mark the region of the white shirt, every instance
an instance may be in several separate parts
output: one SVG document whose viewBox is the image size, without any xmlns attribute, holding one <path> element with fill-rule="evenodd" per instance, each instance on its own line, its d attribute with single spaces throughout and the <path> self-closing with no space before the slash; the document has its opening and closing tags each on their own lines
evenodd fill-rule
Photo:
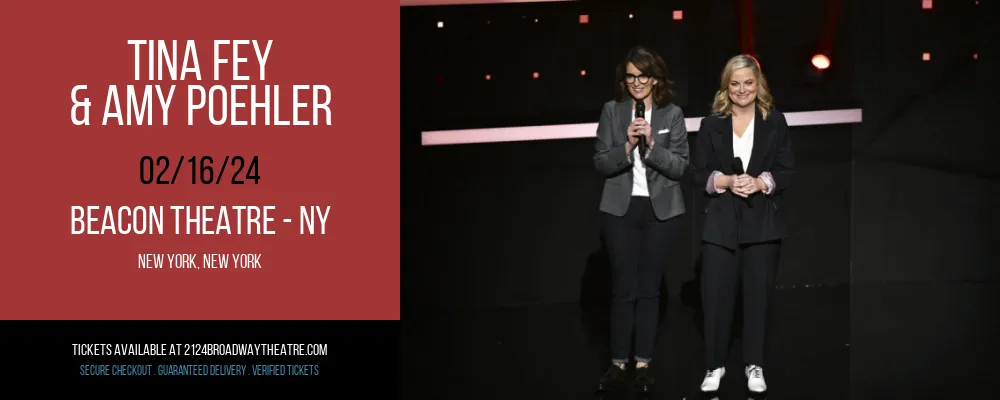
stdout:
<svg viewBox="0 0 1000 400">
<path fill-rule="evenodd" d="M 646 167 L 642 161 L 643 157 L 639 152 L 638 142 L 632 152 L 631 157 L 634 161 L 632 170 L 633 174 L 633 183 L 632 196 L 638 196 L 649 197 L 648 184 L 646 176 Z M 644 117 L 644 119 L 651 127 L 651 112 L 647 112 Z M 634 111 L 632 114 L 632 121 L 636 120 Z"/>
<path fill-rule="evenodd" d="M 755 116 L 751 120 L 742 137 L 737 136 L 734 126 L 733 137 L 733 149 L 734 157 L 739 157 L 742 162 L 744 171 L 747 171 L 752 151 L 754 139 L 754 134 Z"/>
<path fill-rule="evenodd" d="M 737 137 L 734 126 L 732 142 L 734 157 L 740 157 L 745 173 L 748 169 L 753 147 L 755 122 L 756 115 L 750 122 L 742 137 Z M 706 188 L 707 193 L 724 193 L 727 189 L 721 189 L 716 187 L 715 183 L 718 177 L 722 175 L 722 171 L 714 171 L 709 177 Z M 775 187 L 775 182 L 772 176 L 769 172 L 765 171 L 759 175 L 767 188 L 762 192 L 770 196 Z"/>
</svg>

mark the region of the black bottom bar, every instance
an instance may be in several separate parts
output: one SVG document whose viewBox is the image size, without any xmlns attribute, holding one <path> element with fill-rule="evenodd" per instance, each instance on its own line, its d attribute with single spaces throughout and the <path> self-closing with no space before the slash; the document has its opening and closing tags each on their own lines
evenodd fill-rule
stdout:
<svg viewBox="0 0 1000 400">
<path fill-rule="evenodd" d="M 399 321 L 0 321 L 0 336 L 6 345 L 0 357 L 0 370 L 4 386 L 37 386 L 39 382 L 69 384 L 76 389 L 97 385 L 107 388 L 135 384 L 169 387 L 258 387 L 262 385 L 272 389 L 317 387 L 329 389 L 341 386 L 377 388 L 382 395 L 398 392 Z"/>
</svg>

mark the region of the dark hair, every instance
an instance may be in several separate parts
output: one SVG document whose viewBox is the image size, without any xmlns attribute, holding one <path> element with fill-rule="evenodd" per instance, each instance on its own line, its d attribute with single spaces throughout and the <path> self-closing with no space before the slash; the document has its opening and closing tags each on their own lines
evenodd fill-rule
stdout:
<svg viewBox="0 0 1000 400">
<path fill-rule="evenodd" d="M 631 98 L 625 79 L 628 63 L 631 63 L 644 74 L 649 75 L 659 83 L 653 87 L 653 100 L 655 104 L 661 106 L 665 105 L 671 101 L 675 93 L 672 87 L 674 83 L 666 78 L 667 72 L 667 68 L 663 59 L 655 52 L 642 46 L 635 46 L 628 51 L 624 61 L 619 64 L 616 75 L 617 89 L 617 100 L 622 101 Z"/>
</svg>

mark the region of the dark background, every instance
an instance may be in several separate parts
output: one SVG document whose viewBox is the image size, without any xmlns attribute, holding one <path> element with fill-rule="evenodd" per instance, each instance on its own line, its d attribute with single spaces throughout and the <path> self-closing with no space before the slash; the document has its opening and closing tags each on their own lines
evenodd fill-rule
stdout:
<svg viewBox="0 0 1000 400">
<path fill-rule="evenodd" d="M 983 308 L 997 303 L 998 255 L 991 228 L 999 221 L 997 175 L 1000 168 L 988 159 L 995 150 L 988 118 L 996 113 L 995 28 L 987 25 L 996 5 L 991 1 L 935 1 L 933 10 L 921 10 L 920 1 L 782 1 L 715 1 L 571 2 L 402 8 L 403 247 L 402 290 L 404 320 L 450 309 L 488 309 L 585 301 L 607 295 L 607 259 L 600 241 L 598 205 L 602 181 L 592 166 L 593 139 L 582 139 L 420 147 L 420 131 L 428 130 L 596 122 L 602 103 L 614 97 L 614 68 L 629 47 L 642 43 L 662 53 L 679 92 L 676 102 L 688 117 L 706 116 L 724 61 L 737 53 L 752 52 L 760 61 L 781 112 L 863 108 L 863 123 L 791 128 L 798 175 L 788 194 L 790 235 L 783 246 L 778 287 L 849 286 L 850 329 L 852 394 L 865 393 L 886 383 L 886 371 L 912 361 L 969 365 L 971 354 L 941 349 L 940 342 L 970 340 L 991 356 L 997 354 L 987 337 L 998 332 L 994 315 Z M 674 243 L 666 283 L 670 296 L 680 295 L 696 276 L 701 216 L 699 189 L 686 185 L 688 212 L 682 218 L 688 240 Z M 831 56 L 832 67 L 818 75 L 808 60 L 819 51 Z M 922 343 L 919 349 L 891 348 L 904 335 Z M 670 20 L 673 9 L 685 12 L 682 21 Z M 589 14 L 589 24 L 578 24 L 578 14 Z"/>
<path fill-rule="evenodd" d="M 614 69 L 628 48 L 640 42 L 657 50 L 666 60 L 677 91 L 676 102 L 689 118 L 706 116 L 724 61 L 741 51 L 740 25 L 732 2 L 662 2 L 651 4 L 558 2 L 550 3 L 402 8 L 403 39 L 404 155 L 405 195 L 404 214 L 420 229 L 406 239 L 408 265 L 404 274 L 408 305 L 489 307 L 518 304 L 579 301 L 583 272 L 602 263 L 597 207 L 602 183 L 592 164 L 593 139 L 419 147 L 420 130 L 595 122 L 602 104 L 614 96 Z M 801 176 L 790 195 L 791 235 L 782 263 L 781 285 L 832 284 L 849 282 L 852 132 L 859 127 L 836 125 L 795 128 L 793 140 Z M 764 2 L 755 6 L 756 55 L 769 75 L 779 109 L 786 112 L 861 107 L 850 87 L 854 67 L 850 50 L 850 16 L 842 12 L 833 27 L 833 65 L 822 81 L 809 80 L 810 61 L 829 12 L 825 5 L 808 2 Z M 686 190 L 688 212 L 682 217 L 689 240 L 676 244 L 668 281 L 674 290 L 691 277 L 698 247 L 700 193 Z M 684 20 L 671 20 L 673 9 L 683 9 Z M 778 12 L 809 17 L 785 21 Z M 579 25 L 578 14 L 587 14 L 591 22 Z M 445 21 L 443 30 L 435 27 L 438 20 Z"/>
</svg>

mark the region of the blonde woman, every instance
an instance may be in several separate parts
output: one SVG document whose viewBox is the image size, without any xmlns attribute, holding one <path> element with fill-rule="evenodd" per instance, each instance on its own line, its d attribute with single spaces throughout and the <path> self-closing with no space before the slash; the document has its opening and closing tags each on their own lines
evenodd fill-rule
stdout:
<svg viewBox="0 0 1000 400">
<path fill-rule="evenodd" d="M 768 309 L 782 239 L 787 236 L 783 195 L 792 183 L 794 163 L 787 123 L 783 115 L 774 109 L 767 82 L 756 59 L 748 55 L 740 55 L 730 59 L 723 70 L 719 90 L 716 94 L 711 115 L 703 119 L 692 154 L 693 183 L 707 196 L 702 237 L 702 267 L 701 286 L 704 320 L 707 371 L 701 386 L 703 392 L 717 391 L 725 372 L 730 328 L 737 294 L 742 286 L 744 320 L 743 339 L 743 361 L 748 390 L 762 393 L 767 387 L 764 377 L 764 349 Z"/>
</svg>

